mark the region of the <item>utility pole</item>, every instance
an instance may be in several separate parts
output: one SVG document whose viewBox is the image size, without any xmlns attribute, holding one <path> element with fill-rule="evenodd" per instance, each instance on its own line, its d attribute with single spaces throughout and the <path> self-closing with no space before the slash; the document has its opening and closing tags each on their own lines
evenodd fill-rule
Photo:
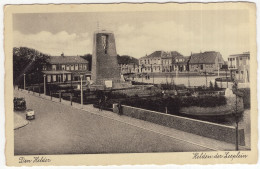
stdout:
<svg viewBox="0 0 260 169">
<path fill-rule="evenodd" d="M 226 79 L 227 87 L 228 89 L 228 85 L 227 72 L 227 67 L 225 70 L 226 74 Z"/>
<path fill-rule="evenodd" d="M 235 143 L 236 145 L 235 146 L 237 152 L 239 149 L 238 134 L 238 128 L 239 120 L 238 105 L 238 99 L 237 101 L 238 97 L 237 99 L 238 95 L 237 97 L 238 93 L 238 86 L 236 81 L 234 81 L 233 84 L 233 89 L 236 96 L 235 109 L 234 118 L 235 116 L 236 127 L 235 125 L 236 132 L 235 136 L 236 138 Z"/>
<path fill-rule="evenodd" d="M 83 86 L 82 85 L 83 75 L 80 75 L 81 83 L 81 108 L 83 108 Z"/>
<path fill-rule="evenodd" d="M 39 69 L 37 67 L 37 71 L 38 81 L 38 87 L 39 97 L 40 95 L 40 86 L 39 73 Z"/>
<path fill-rule="evenodd" d="M 44 73 L 44 95 L 46 95 L 46 75 Z"/>
<path fill-rule="evenodd" d="M 207 73 L 205 68 L 205 72 L 206 84 L 206 89 L 207 87 Z"/>
<path fill-rule="evenodd" d="M 219 76 L 220 71 L 219 73 L 220 70 L 220 67 L 218 63 L 218 78 Z"/>
<path fill-rule="evenodd" d="M 188 70 L 188 87 L 190 87 L 190 84 L 189 73 L 190 70 Z"/>
<path fill-rule="evenodd" d="M 26 74 L 24 74 L 24 91 L 26 88 Z"/>
</svg>

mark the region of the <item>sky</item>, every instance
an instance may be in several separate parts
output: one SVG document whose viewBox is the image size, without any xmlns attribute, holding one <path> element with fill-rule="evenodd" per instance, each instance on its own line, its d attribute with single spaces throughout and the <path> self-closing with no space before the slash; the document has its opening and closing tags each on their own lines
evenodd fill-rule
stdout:
<svg viewBox="0 0 260 169">
<path fill-rule="evenodd" d="M 13 15 L 13 43 L 14 47 L 28 47 L 36 49 L 44 53 L 57 56 L 64 52 L 65 56 L 74 56 L 92 53 L 93 43 L 93 35 L 94 31 L 103 29 L 113 31 L 115 35 L 117 53 L 120 55 L 128 55 L 139 58 L 157 50 L 172 51 L 177 51 L 183 55 L 188 56 L 193 53 L 208 51 L 216 51 L 220 52 L 225 60 L 231 54 L 235 54 L 249 51 L 250 47 L 249 32 L 249 19 L 248 11 L 244 10 L 215 10 L 206 11 L 195 10 L 183 11 L 179 10 L 177 11 L 157 11 L 135 12 L 95 12 L 73 13 L 25 13 Z"/>
</svg>

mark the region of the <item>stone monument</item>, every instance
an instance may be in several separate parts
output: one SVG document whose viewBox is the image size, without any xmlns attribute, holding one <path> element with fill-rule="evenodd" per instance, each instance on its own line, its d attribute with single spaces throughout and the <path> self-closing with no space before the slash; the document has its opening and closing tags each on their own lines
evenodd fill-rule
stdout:
<svg viewBox="0 0 260 169">
<path fill-rule="evenodd" d="M 120 69 L 118 65 L 116 47 L 114 35 L 113 33 L 108 31 L 102 30 L 103 31 L 98 31 L 94 33 L 93 46 L 92 63 L 91 80 L 93 81 L 94 85 L 101 85 L 112 84 L 113 87 L 115 83 L 120 83 Z"/>
</svg>

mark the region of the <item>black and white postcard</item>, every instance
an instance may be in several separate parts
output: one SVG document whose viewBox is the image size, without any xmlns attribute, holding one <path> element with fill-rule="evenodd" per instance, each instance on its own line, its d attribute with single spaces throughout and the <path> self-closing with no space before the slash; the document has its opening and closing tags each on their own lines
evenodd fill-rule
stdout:
<svg viewBox="0 0 260 169">
<path fill-rule="evenodd" d="M 5 68 L 6 159 L 8 166 L 91 165 L 156 164 L 252 164 L 257 162 L 257 118 L 256 75 L 257 71 L 256 38 L 256 8 L 254 3 L 227 3 L 153 3 L 133 4 L 129 3 L 109 4 L 19 5 L 6 5 L 4 22 Z"/>
</svg>

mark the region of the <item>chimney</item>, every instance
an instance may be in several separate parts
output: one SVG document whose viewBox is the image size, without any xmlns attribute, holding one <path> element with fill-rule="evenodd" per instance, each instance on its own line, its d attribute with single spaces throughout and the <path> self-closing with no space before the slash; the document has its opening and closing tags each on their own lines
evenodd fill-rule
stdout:
<svg viewBox="0 0 260 169">
<path fill-rule="evenodd" d="M 64 53 L 62 51 L 61 57 L 64 57 Z"/>
</svg>

